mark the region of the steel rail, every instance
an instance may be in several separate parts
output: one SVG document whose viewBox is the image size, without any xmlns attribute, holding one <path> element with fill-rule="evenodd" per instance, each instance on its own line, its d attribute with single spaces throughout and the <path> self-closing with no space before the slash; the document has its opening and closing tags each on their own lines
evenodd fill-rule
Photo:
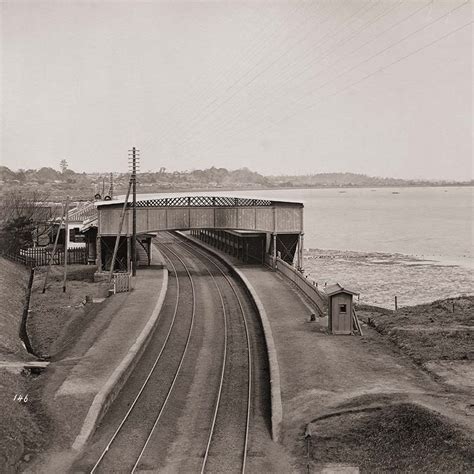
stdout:
<svg viewBox="0 0 474 474">
<path fill-rule="evenodd" d="M 218 404 L 220 399 L 223 383 L 225 371 L 227 351 L 227 316 L 223 296 L 214 277 L 207 267 L 205 268 L 211 277 L 217 289 L 223 310 L 224 330 L 224 344 L 223 359 L 218 396 Z M 158 423 L 169 396 L 168 395 L 159 414 L 156 419 L 142 450 L 131 472 L 134 473 L 144 453 L 154 431 Z M 185 267 L 189 275 L 189 272 L 185 264 L 179 256 L 165 245 L 161 244 L 171 253 L 177 257 L 182 262 Z M 172 384 L 173 386 L 179 371 L 179 369 Z M 217 415 L 217 410 L 214 419 L 214 421 Z M 169 393 L 171 393 L 171 388 Z"/>
<path fill-rule="evenodd" d="M 130 407 L 123 418 L 121 422 L 110 439 L 108 443 L 90 472 L 90 474 L 93 474 L 101 463 L 121 430 L 123 426 L 128 419 L 136 404 L 140 398 L 150 379 L 166 347 L 175 323 L 178 310 L 180 295 L 180 287 L 178 275 L 176 268 L 172 261 L 165 254 L 165 256 L 171 265 L 176 278 L 177 286 L 176 301 L 172 319 L 168 332 L 159 353 L 156 358 L 145 380 Z M 194 318 L 194 303 L 195 299 L 194 294 L 194 286 L 187 267 L 185 267 L 190 278 L 193 291 L 193 320 Z M 190 332 L 192 328 L 192 323 L 191 325 Z"/>
<path fill-rule="evenodd" d="M 207 254 L 199 250 L 194 246 L 186 242 L 179 238 L 175 237 L 180 244 L 192 250 L 188 250 L 191 254 L 194 252 L 200 255 L 214 265 L 226 280 L 231 288 L 237 300 L 244 324 L 248 350 L 248 387 L 247 410 L 245 436 L 243 454 L 241 473 L 245 472 L 247 456 L 251 406 L 252 382 L 252 361 L 250 339 L 249 331 L 244 309 L 240 298 L 233 284 L 230 279 L 220 267 Z M 215 411 L 215 417 L 210 432 L 201 470 L 201 474 L 205 472 L 206 465 L 208 458 L 215 427 L 215 421 L 219 406 L 217 403 Z"/>
<path fill-rule="evenodd" d="M 132 469 L 131 473 L 134 473 L 143 455 L 154 432 L 157 426 L 165 408 L 170 397 L 184 361 L 185 356 L 191 339 L 192 331 L 194 324 L 196 309 L 196 299 L 194 283 L 188 267 L 181 258 L 181 257 L 164 244 L 159 244 L 176 257 L 180 261 L 189 277 L 191 283 L 193 299 L 191 323 L 186 342 L 179 364 L 166 397 L 150 431 L 148 436 L 142 449 Z M 170 262 L 172 261 L 167 257 Z"/>
</svg>

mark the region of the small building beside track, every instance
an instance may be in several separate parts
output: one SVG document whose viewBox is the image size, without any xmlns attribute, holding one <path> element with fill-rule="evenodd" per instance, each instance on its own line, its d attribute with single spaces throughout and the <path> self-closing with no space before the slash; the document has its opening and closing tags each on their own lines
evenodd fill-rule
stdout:
<svg viewBox="0 0 474 474">
<path fill-rule="evenodd" d="M 353 328 L 353 296 L 359 294 L 355 291 L 344 287 L 337 283 L 336 284 L 328 286 L 324 290 L 329 299 L 328 304 L 328 322 L 329 330 L 332 334 L 347 335 L 352 334 Z"/>
</svg>

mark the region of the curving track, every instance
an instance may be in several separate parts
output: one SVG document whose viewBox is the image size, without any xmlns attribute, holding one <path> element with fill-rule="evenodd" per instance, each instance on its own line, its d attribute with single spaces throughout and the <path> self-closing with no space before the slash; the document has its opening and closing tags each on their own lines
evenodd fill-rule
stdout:
<svg viewBox="0 0 474 474">
<path fill-rule="evenodd" d="M 245 471 L 249 433 L 252 391 L 252 352 L 246 315 L 241 299 L 233 283 L 227 274 L 227 269 L 223 267 L 208 255 L 185 242 L 179 242 L 191 255 L 197 255 L 214 268 L 223 277 L 220 284 L 216 283 L 218 289 L 221 295 L 225 294 L 226 304 L 230 307 L 225 314 L 229 314 L 227 324 L 229 335 L 225 338 L 229 342 L 229 350 L 224 353 L 222 377 L 214 412 L 213 420 L 204 456 L 201 472 L 221 470 L 229 471 L 240 465 L 241 473 Z"/>
<path fill-rule="evenodd" d="M 245 472 L 248 456 L 258 456 L 258 451 L 250 452 L 249 435 L 260 436 L 263 430 L 268 432 L 268 384 L 261 381 L 268 375 L 258 319 L 245 291 L 236 284 L 228 270 L 220 261 L 176 236 L 166 234 L 157 239 L 157 244 L 167 260 L 169 269 L 174 280 L 169 290 L 156 333 L 144 356 L 99 428 L 87 454 L 77 468 L 87 467 L 88 472 L 128 472 L 163 469 L 180 472 Z"/>
<path fill-rule="evenodd" d="M 91 474 L 99 468 L 105 471 L 116 470 L 118 460 L 121 470 L 131 465 L 130 472 L 134 472 L 139 463 L 171 395 L 188 349 L 194 323 L 196 302 L 194 285 L 192 277 L 185 263 L 179 256 L 175 255 L 177 260 L 183 267 L 187 275 L 191 291 L 190 296 L 181 290 L 182 283 L 177 279 L 176 301 L 174 311 L 168 331 L 160 351 L 152 367 L 130 407 L 91 470 Z M 121 454 L 126 446 L 130 450 L 132 437 L 135 454 L 129 453 L 126 459 L 122 459 Z M 176 262 L 167 257 L 174 274 L 178 275 Z"/>
</svg>

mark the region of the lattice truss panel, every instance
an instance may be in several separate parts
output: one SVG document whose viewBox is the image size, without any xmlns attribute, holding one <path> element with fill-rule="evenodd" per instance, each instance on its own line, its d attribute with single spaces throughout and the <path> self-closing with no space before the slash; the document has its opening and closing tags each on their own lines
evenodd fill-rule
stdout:
<svg viewBox="0 0 474 474">
<path fill-rule="evenodd" d="M 272 206 L 272 201 L 268 200 L 240 198 L 224 197 L 197 196 L 193 197 L 186 197 L 164 198 L 150 199 L 138 201 L 136 202 L 137 207 L 245 207 L 268 206 Z M 132 203 L 128 203 L 128 207 L 132 207 Z"/>
</svg>

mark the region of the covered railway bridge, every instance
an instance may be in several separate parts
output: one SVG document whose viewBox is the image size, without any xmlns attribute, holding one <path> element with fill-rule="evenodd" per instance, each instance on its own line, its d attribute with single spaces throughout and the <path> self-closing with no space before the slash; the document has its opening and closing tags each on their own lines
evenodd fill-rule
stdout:
<svg viewBox="0 0 474 474">
<path fill-rule="evenodd" d="M 302 268 L 303 230 L 303 203 L 238 197 L 173 195 L 167 196 L 157 194 L 144 197 L 137 196 L 136 212 L 137 251 L 140 255 L 140 260 L 150 261 L 152 235 L 159 231 L 188 230 L 197 237 L 248 262 L 275 261 L 277 255 L 290 264 L 296 263 L 298 268 Z M 96 256 L 100 271 L 110 267 L 115 239 L 119 231 L 121 214 L 124 204 L 124 198 L 97 203 L 98 216 L 97 225 Z M 132 204 L 128 202 L 120 235 L 120 242 L 117 263 L 122 270 L 130 268 L 132 228 Z"/>
</svg>

